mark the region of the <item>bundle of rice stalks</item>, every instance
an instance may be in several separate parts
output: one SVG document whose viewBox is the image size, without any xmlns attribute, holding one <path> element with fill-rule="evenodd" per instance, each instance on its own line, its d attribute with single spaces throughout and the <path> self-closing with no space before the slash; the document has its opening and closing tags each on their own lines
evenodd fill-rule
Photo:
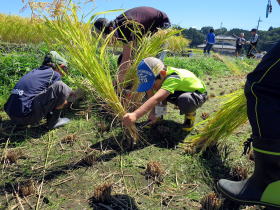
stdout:
<svg viewBox="0 0 280 210">
<path fill-rule="evenodd" d="M 133 84 L 131 90 L 130 100 L 129 101 L 125 100 L 124 106 L 128 109 L 131 107 L 135 106 L 137 107 L 141 101 L 143 97 L 143 93 L 138 93 L 136 92 L 138 85 L 137 71 L 137 67 L 142 60 L 147 57 L 154 57 L 164 50 L 167 46 L 166 42 L 174 36 L 180 32 L 180 30 L 171 29 L 168 29 L 164 30 L 160 30 L 156 33 L 152 35 L 151 33 L 148 33 L 137 39 L 137 45 L 134 49 L 134 57 L 125 76 L 125 81 L 120 86 L 120 90 L 122 90 L 125 86 L 126 88 L 129 84 Z"/>
<path fill-rule="evenodd" d="M 247 106 L 243 88 L 239 90 L 234 92 L 228 95 L 227 96 L 228 100 L 224 102 L 224 103 L 218 111 L 213 114 L 209 118 L 205 120 L 205 124 L 203 128 L 199 131 L 199 134 L 190 137 L 185 139 L 185 143 L 191 144 L 196 147 L 203 150 L 212 145 L 216 144 L 218 140 L 223 139 L 227 137 L 232 134 L 235 129 L 247 122 Z"/>
<path fill-rule="evenodd" d="M 217 210 L 221 209 L 222 204 L 222 200 L 218 198 L 216 194 L 213 192 L 209 194 L 202 198 L 201 203 L 202 207 L 200 208 L 203 210 Z"/>
<path fill-rule="evenodd" d="M 163 182 L 163 177 L 165 172 L 160 163 L 156 161 L 152 161 L 148 163 L 146 169 L 144 173 L 146 179 L 152 179 L 159 183 Z"/>
<path fill-rule="evenodd" d="M 109 112 L 113 115 L 122 118 L 127 111 L 123 106 L 119 97 L 116 93 L 114 88 L 110 71 L 110 63 L 107 47 L 114 33 L 112 33 L 103 40 L 103 35 L 91 31 L 92 25 L 91 27 L 90 21 L 95 18 L 97 14 L 93 15 L 89 21 L 85 23 L 79 20 L 76 7 L 72 6 L 69 10 L 64 11 L 62 15 L 57 17 L 55 21 L 46 18 L 46 25 L 49 29 L 47 42 L 53 46 L 59 46 L 60 51 L 62 49 L 68 56 L 70 60 L 70 64 L 79 71 L 90 81 L 90 85 L 95 89 L 95 93 L 102 102 L 106 104 Z M 131 137 L 137 142 L 138 136 L 137 131 L 135 127 L 130 127 L 128 130 Z"/>
<path fill-rule="evenodd" d="M 103 184 L 97 187 L 94 191 L 94 193 L 93 198 L 94 202 L 105 203 L 107 203 L 111 201 L 112 195 L 111 196 L 112 190 L 112 184 L 104 183 L 106 184 Z"/>
</svg>

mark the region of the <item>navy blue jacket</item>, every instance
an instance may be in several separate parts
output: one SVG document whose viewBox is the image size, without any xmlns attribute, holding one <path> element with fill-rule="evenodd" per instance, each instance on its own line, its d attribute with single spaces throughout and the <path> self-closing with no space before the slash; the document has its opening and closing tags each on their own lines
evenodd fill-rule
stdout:
<svg viewBox="0 0 280 210">
<path fill-rule="evenodd" d="M 51 85 L 55 82 L 60 80 L 61 78 L 60 74 L 52 69 L 51 67 L 47 66 L 42 66 L 37 69 L 32 70 L 21 78 L 15 86 L 11 93 L 11 94 L 7 102 L 4 106 L 4 109 L 9 116 L 22 117 L 27 116 L 32 110 L 32 101 L 36 96 L 44 91 Z"/>
</svg>

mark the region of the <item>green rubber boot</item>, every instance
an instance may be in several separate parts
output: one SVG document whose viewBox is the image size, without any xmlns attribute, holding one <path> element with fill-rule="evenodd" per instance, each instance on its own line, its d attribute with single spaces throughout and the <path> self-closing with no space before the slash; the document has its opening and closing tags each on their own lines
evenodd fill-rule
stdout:
<svg viewBox="0 0 280 210">
<path fill-rule="evenodd" d="M 191 132 L 193 130 L 196 116 L 196 112 L 193 112 L 185 114 L 185 118 L 182 128 L 182 130 L 189 132 Z"/>
<path fill-rule="evenodd" d="M 218 180 L 217 186 L 218 190 L 226 197 L 230 199 L 246 205 L 259 205 L 280 208 L 280 153 L 273 152 L 269 152 L 265 150 L 254 148 L 255 160 L 255 167 L 253 175 L 249 179 L 242 181 L 237 182 L 224 179 Z"/>
</svg>

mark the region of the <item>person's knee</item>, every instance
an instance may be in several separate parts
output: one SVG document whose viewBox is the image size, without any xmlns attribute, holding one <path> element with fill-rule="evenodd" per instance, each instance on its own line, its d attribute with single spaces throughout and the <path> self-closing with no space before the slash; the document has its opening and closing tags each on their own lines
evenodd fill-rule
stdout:
<svg viewBox="0 0 280 210">
<path fill-rule="evenodd" d="M 56 109 L 61 109 L 67 104 L 67 100 L 70 95 L 71 93 L 72 95 L 72 89 L 65 84 L 65 83 L 61 81 L 57 81 L 50 87 L 53 89 L 55 97 L 56 103 Z"/>
<path fill-rule="evenodd" d="M 191 93 L 185 93 L 183 94 L 182 94 L 178 97 L 177 102 L 181 114 L 185 114 L 190 113 L 196 111 L 196 110 L 198 106 L 196 102 L 192 97 Z"/>
</svg>

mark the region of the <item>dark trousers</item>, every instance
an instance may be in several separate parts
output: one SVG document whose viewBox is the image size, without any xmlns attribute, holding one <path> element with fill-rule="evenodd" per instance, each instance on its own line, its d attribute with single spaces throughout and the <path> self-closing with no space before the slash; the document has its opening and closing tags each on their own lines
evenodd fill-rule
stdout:
<svg viewBox="0 0 280 210">
<path fill-rule="evenodd" d="M 207 43 L 204 49 L 204 53 L 205 53 L 207 52 L 209 55 L 211 48 L 212 50 L 213 44 L 211 44 Z"/>
<path fill-rule="evenodd" d="M 202 106 L 203 104 L 207 99 L 207 93 L 191 92 L 175 91 L 174 94 L 172 94 L 167 97 L 167 101 L 178 106 L 180 110 L 180 114 L 186 114 L 194 112 L 198 108 Z"/>
<path fill-rule="evenodd" d="M 247 81 L 245 87 L 245 93 L 247 100 L 247 112 L 250 124 L 251 124 L 253 136 L 260 140 L 258 144 L 261 144 L 260 148 L 267 148 L 269 144 L 268 142 L 279 142 L 279 147 L 269 149 L 275 151 L 275 149 L 280 150 L 280 42 L 277 43 L 271 51 L 266 54 L 263 59 L 256 68 L 256 69 L 247 76 Z"/>
<path fill-rule="evenodd" d="M 257 50 L 256 51 L 257 44 L 250 44 L 248 48 L 247 55 L 248 58 L 253 58 L 254 57 L 254 53 L 253 55 L 254 51 L 256 54 Z"/>
</svg>

